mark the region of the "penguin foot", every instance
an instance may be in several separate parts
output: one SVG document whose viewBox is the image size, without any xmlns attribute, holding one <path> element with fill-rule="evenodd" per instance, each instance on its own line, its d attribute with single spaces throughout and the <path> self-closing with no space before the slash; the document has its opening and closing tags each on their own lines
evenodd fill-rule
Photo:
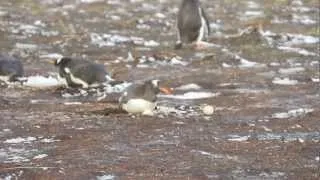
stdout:
<svg viewBox="0 0 320 180">
<path fill-rule="evenodd" d="M 198 41 L 200 42 L 196 42 L 194 46 L 196 47 L 193 47 L 197 50 L 203 50 L 208 48 L 209 47 L 209 43 L 202 41 Z"/>
</svg>

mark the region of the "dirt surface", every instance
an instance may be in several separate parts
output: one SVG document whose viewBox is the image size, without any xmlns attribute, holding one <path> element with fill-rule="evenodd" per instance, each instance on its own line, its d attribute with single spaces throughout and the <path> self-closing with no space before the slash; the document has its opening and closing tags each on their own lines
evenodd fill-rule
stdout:
<svg viewBox="0 0 320 180">
<path fill-rule="evenodd" d="M 47 77 L 58 71 L 45 60 L 57 54 L 82 57 L 104 64 L 117 80 L 133 82 L 156 78 L 176 90 L 173 96 L 159 95 L 159 108 L 153 117 L 126 114 L 117 109 L 118 93 L 110 93 L 105 100 L 98 101 L 95 95 L 75 95 L 62 88 L 32 88 L 19 85 L 0 84 L 0 179 L 97 179 L 101 180 L 118 179 L 320 179 L 320 142 L 319 29 L 319 0 L 271 0 L 267 1 L 201 0 L 210 20 L 212 31 L 210 38 L 211 47 L 199 51 L 188 45 L 181 50 L 174 50 L 175 34 L 175 18 L 180 0 L 149 1 L 145 0 L 13 0 L 0 2 L 0 51 L 19 56 L 25 66 L 26 76 L 40 75 Z M 206 115 L 201 111 L 204 105 L 212 105 L 216 111 L 211 115 Z"/>
</svg>

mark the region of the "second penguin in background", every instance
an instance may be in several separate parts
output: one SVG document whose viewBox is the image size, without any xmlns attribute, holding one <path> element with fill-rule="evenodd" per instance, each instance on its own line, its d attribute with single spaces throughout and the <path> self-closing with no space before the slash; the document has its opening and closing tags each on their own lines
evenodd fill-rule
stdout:
<svg viewBox="0 0 320 180">
<path fill-rule="evenodd" d="M 208 37 L 210 32 L 210 28 L 208 19 L 203 9 L 200 5 L 200 4 L 199 0 L 183 0 L 179 9 L 178 15 L 177 18 L 177 40 L 175 45 L 175 49 L 180 49 L 183 45 L 185 43 L 195 43 L 196 47 L 197 48 L 201 48 L 206 44 L 202 41 L 205 41 Z"/>
</svg>

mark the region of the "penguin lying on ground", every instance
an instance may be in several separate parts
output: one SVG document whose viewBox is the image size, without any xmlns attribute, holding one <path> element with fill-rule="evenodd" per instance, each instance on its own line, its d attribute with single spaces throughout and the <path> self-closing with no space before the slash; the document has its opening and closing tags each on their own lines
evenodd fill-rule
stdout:
<svg viewBox="0 0 320 180">
<path fill-rule="evenodd" d="M 206 45 L 203 41 L 207 39 L 209 35 L 210 31 L 209 22 L 207 17 L 203 9 L 200 5 L 200 4 L 199 0 L 183 0 L 179 9 L 178 15 L 177 18 L 177 41 L 175 45 L 175 49 L 180 49 L 184 43 L 195 43 L 196 48 L 201 48 Z"/>
<path fill-rule="evenodd" d="M 87 88 L 100 85 L 110 80 L 108 74 L 105 69 L 104 65 L 94 63 L 87 60 L 81 59 L 76 59 L 69 57 L 62 57 L 52 62 L 53 64 L 59 68 L 59 76 L 64 79 L 66 80 L 68 86 L 71 87 L 78 87 Z"/>
<path fill-rule="evenodd" d="M 4 77 L 3 78 L 3 80 L 11 82 L 16 81 L 22 82 L 19 79 L 19 77 L 22 77 L 24 73 L 23 65 L 22 64 L 20 60 L 14 57 L 3 54 L 0 54 L 0 76 Z"/>
<path fill-rule="evenodd" d="M 141 84 L 133 84 L 127 88 L 119 99 L 119 103 L 120 107 L 121 108 L 129 113 L 141 113 L 144 115 L 150 115 L 154 114 L 152 113 L 156 106 L 157 94 L 161 92 L 165 93 L 166 94 L 170 94 L 172 93 L 170 89 L 165 87 L 160 87 L 159 84 L 159 80 L 149 80 Z"/>
</svg>

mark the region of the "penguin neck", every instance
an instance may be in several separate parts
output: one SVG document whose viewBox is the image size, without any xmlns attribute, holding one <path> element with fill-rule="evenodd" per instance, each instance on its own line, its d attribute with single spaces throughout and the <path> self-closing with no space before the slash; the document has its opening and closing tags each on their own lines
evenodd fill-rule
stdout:
<svg viewBox="0 0 320 180">
<path fill-rule="evenodd" d="M 144 87 L 145 85 L 144 90 L 145 90 L 144 94 L 144 98 L 149 101 L 154 102 L 156 101 L 156 97 L 159 92 L 158 88 L 156 88 L 149 84 L 145 84 Z"/>
</svg>

